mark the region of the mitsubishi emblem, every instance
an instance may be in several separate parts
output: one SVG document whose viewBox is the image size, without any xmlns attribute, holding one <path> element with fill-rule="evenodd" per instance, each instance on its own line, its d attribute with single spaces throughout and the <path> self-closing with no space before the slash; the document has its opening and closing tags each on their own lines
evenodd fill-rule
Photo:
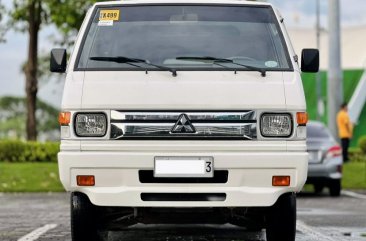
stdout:
<svg viewBox="0 0 366 241">
<path fill-rule="evenodd" d="M 196 133 L 196 131 L 189 118 L 186 114 L 181 114 L 183 115 L 180 115 L 177 122 L 173 128 L 172 127 L 171 133 L 176 134 L 183 134 Z"/>
</svg>

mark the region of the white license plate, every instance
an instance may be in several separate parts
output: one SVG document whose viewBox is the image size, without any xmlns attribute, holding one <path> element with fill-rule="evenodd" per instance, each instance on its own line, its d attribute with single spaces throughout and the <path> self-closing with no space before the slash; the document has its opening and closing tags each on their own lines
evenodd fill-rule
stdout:
<svg viewBox="0 0 366 241">
<path fill-rule="evenodd" d="M 321 162 L 321 152 L 315 151 L 310 151 L 309 154 L 309 163 L 317 163 Z"/>
<path fill-rule="evenodd" d="M 214 175 L 214 161 L 212 157 L 156 157 L 155 160 L 154 177 L 173 178 L 192 178 L 196 177 L 207 178 L 212 178 Z"/>
</svg>

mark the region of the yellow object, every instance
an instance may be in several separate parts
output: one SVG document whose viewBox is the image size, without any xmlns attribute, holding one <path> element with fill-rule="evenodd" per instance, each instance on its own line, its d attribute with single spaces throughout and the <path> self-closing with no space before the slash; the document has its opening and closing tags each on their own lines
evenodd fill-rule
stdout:
<svg viewBox="0 0 366 241">
<path fill-rule="evenodd" d="M 95 176 L 89 175 L 78 175 L 77 178 L 77 185 L 80 186 L 95 186 Z"/>
<path fill-rule="evenodd" d="M 290 176 L 273 176 L 272 183 L 273 186 L 278 186 L 282 187 L 286 186 L 290 186 L 291 180 Z"/>
<path fill-rule="evenodd" d="M 342 110 L 338 113 L 337 117 L 337 121 L 339 137 L 342 138 L 352 138 L 353 134 L 353 126 L 351 122 L 348 114 L 347 111 L 343 110 Z"/>
<path fill-rule="evenodd" d="M 299 126 L 306 126 L 306 125 L 308 122 L 308 114 L 305 112 L 298 112 L 297 115 L 297 122 Z"/>
<path fill-rule="evenodd" d="M 71 113 L 69 112 L 62 112 L 60 113 L 59 114 L 59 118 L 58 116 L 59 124 L 62 126 L 66 126 L 70 124 L 71 120 Z"/>
<path fill-rule="evenodd" d="M 101 10 L 100 12 L 99 21 L 106 21 L 110 20 L 114 21 L 118 21 L 119 19 L 120 14 L 120 10 Z"/>
</svg>

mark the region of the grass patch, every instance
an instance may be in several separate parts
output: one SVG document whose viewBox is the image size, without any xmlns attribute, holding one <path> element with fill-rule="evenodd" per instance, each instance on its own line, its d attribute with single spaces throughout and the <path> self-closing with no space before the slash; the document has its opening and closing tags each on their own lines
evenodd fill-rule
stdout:
<svg viewBox="0 0 366 241">
<path fill-rule="evenodd" d="M 355 191 L 360 190 L 366 190 L 366 164 L 363 162 L 352 162 L 344 164 L 343 168 L 342 189 L 355 190 Z M 314 188 L 312 184 L 308 184 L 304 186 L 303 191 L 308 192 L 314 192 Z"/>
<path fill-rule="evenodd" d="M 342 187 L 345 189 L 355 189 L 353 190 L 362 189 L 366 189 L 366 164 L 361 162 L 353 162 L 349 163 L 346 163 L 343 168 L 343 174 Z"/>
<path fill-rule="evenodd" d="M 0 192 L 10 193 L 13 192 L 63 192 L 64 190 L 59 180 L 58 169 L 57 163 L 0 163 Z"/>
</svg>

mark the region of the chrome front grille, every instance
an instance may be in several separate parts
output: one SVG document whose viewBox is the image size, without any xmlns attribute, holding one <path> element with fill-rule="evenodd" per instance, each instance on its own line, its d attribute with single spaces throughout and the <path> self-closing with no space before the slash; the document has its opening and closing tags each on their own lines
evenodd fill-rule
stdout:
<svg viewBox="0 0 366 241">
<path fill-rule="evenodd" d="M 118 111 L 111 111 L 111 139 L 181 139 L 185 140 L 206 139 L 228 139 L 251 140 L 256 139 L 257 135 L 257 117 L 255 111 L 216 112 L 140 112 Z"/>
</svg>

